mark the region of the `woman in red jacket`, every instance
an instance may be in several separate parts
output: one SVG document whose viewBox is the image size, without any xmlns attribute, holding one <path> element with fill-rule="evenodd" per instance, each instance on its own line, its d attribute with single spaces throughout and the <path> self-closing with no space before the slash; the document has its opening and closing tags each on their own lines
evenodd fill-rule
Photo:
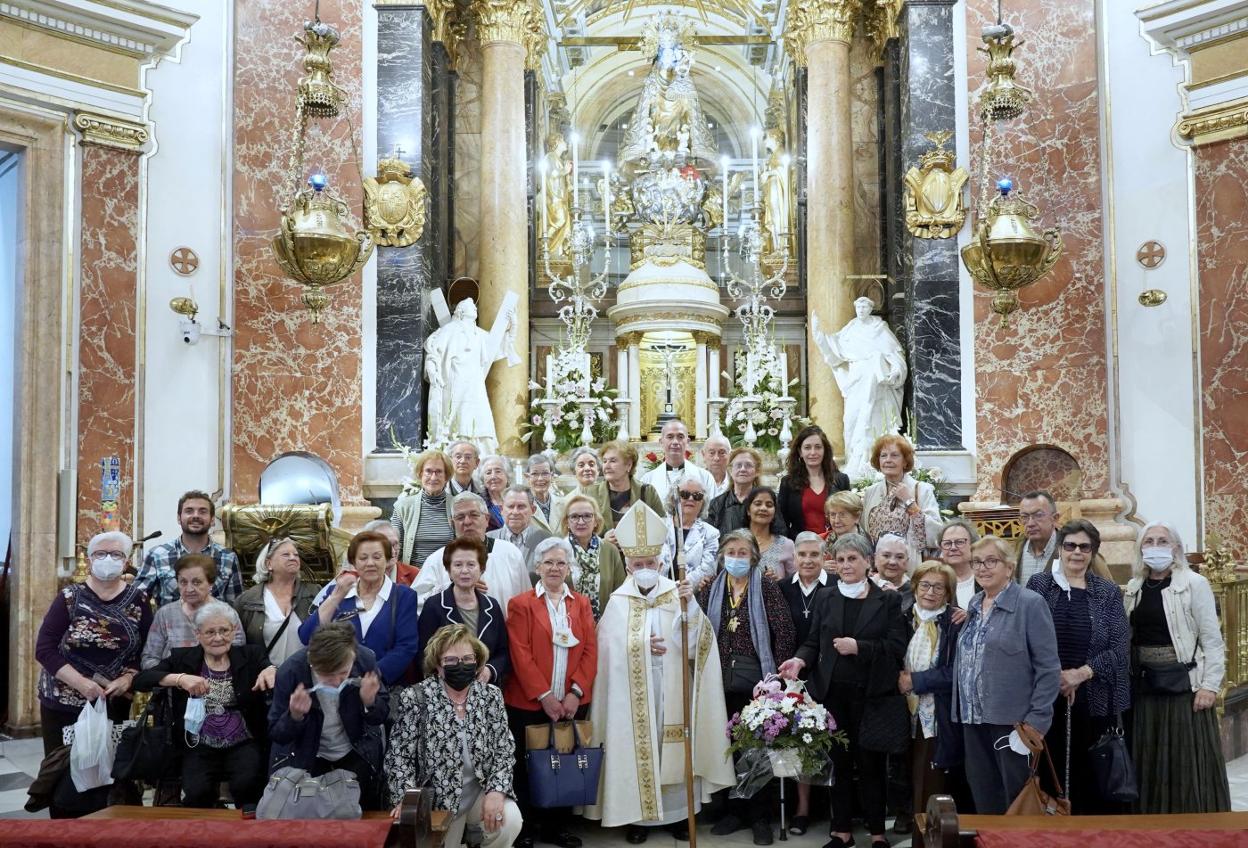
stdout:
<svg viewBox="0 0 1248 848">
<path fill-rule="evenodd" d="M 575 553 L 565 538 L 553 537 L 540 542 L 534 550 L 535 571 L 540 579 L 533 590 L 512 598 L 508 606 L 507 628 L 513 669 L 503 688 L 511 730 L 519 748 L 523 746 L 526 726 L 585 717 L 597 666 L 596 626 L 588 597 L 573 591 L 566 583 Z M 566 848 L 580 848 L 582 841 L 568 831 L 571 808 L 550 808 L 535 816 L 529 800 L 527 768 L 519 761 L 514 774 L 514 787 L 525 825 L 514 844 L 516 848 L 532 848 L 536 831 L 538 841 Z M 535 829 L 533 823 L 540 821 L 540 827 Z"/>
</svg>

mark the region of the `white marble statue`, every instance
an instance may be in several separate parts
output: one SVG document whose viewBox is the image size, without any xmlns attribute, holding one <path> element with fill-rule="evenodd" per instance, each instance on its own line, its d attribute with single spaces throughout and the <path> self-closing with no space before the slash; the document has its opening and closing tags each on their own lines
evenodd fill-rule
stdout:
<svg viewBox="0 0 1248 848">
<path fill-rule="evenodd" d="M 486 377 L 493 363 L 502 358 L 518 361 L 511 349 L 514 344 L 514 308 L 507 302 L 490 332 L 477 327 L 478 310 L 472 298 L 466 298 L 457 304 L 453 316 L 428 337 L 425 346 L 425 377 L 429 384 L 428 415 L 428 439 L 430 444 L 443 445 L 456 438 L 473 442 L 484 456 L 498 452 L 497 436 L 486 387 Z"/>
<path fill-rule="evenodd" d="M 854 303 L 856 314 L 839 332 L 828 334 L 819 329 L 817 317 L 812 312 L 811 327 L 812 335 L 827 364 L 831 367 L 844 399 L 844 437 L 846 461 L 842 469 L 854 480 L 874 474 L 870 464 L 870 449 L 879 435 L 900 430 L 903 392 L 907 369 L 904 352 L 896 337 L 883 319 L 871 314 L 875 303 L 868 297 L 859 297 Z"/>
</svg>

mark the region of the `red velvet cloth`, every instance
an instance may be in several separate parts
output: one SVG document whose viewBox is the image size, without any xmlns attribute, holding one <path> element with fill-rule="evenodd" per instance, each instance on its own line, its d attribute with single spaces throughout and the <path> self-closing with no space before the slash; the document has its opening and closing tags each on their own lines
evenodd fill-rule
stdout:
<svg viewBox="0 0 1248 848">
<path fill-rule="evenodd" d="M 1143 845 L 1171 848 L 1244 848 L 1248 843 L 1248 835 L 1241 831 L 1177 829 L 1165 830 L 1120 830 L 1091 829 L 1054 831 L 1032 830 L 1005 830 L 993 832 L 979 832 L 976 837 L 977 848 L 1077 848 L 1138 848 Z"/>
<path fill-rule="evenodd" d="M 7 820 L 0 824 L 0 845 L 24 848 L 183 848 L 281 848 L 383 848 L 391 826 L 388 820 L 308 821 L 133 820 L 109 819 L 44 820 Z"/>
</svg>

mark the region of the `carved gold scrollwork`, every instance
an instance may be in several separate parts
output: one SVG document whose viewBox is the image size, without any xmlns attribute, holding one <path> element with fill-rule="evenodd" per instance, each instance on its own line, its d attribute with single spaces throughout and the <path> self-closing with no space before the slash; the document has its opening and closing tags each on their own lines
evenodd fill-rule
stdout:
<svg viewBox="0 0 1248 848">
<path fill-rule="evenodd" d="M 410 167 L 399 159 L 389 158 L 379 161 L 377 178 L 370 177 L 364 180 L 364 223 L 378 245 L 394 247 L 405 247 L 417 242 L 423 233 L 426 219 L 426 189 L 421 179 L 412 177 Z"/>
<path fill-rule="evenodd" d="M 951 238 L 960 230 L 965 220 L 967 212 L 963 199 L 963 190 L 969 175 L 962 167 L 954 168 L 957 154 L 943 147 L 953 135 L 948 130 L 924 134 L 935 147 L 921 156 L 917 167 L 912 166 L 904 176 L 903 202 L 906 227 L 914 237 L 928 239 Z"/>
<path fill-rule="evenodd" d="M 864 30 L 867 36 L 874 43 L 876 60 L 882 59 L 884 50 L 889 41 L 898 38 L 899 34 L 897 22 L 902 4 L 901 0 L 877 0 L 864 4 L 863 11 Z"/>
<path fill-rule="evenodd" d="M 149 138 L 149 132 L 145 126 L 110 117 L 80 111 L 74 118 L 74 125 L 82 134 L 82 142 L 131 151 L 139 151 Z"/>
<path fill-rule="evenodd" d="M 473 0 L 472 7 L 478 38 L 482 45 L 497 42 L 515 43 L 524 47 L 526 52 L 526 67 L 533 69 L 539 64 L 546 37 L 544 16 L 540 8 L 530 0 Z"/>
<path fill-rule="evenodd" d="M 838 41 L 848 44 L 852 39 L 859 10 L 862 6 L 862 0 L 796 0 L 789 7 L 784 38 L 786 46 L 795 62 L 803 66 L 806 62 L 806 50 L 810 45 L 824 41 Z"/>
</svg>

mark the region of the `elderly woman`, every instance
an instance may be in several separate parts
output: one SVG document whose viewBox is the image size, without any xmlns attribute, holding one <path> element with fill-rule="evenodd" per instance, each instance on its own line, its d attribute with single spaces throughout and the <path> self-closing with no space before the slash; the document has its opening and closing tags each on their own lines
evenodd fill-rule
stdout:
<svg viewBox="0 0 1248 848">
<path fill-rule="evenodd" d="M 194 617 L 195 647 L 175 647 L 167 656 L 135 677 L 134 689 L 149 692 L 159 687 L 172 690 L 173 723 L 182 728 L 189 698 L 203 699 L 204 719 L 198 732 L 176 734 L 185 743 L 182 753 L 182 806 L 201 808 L 216 807 L 220 783 L 228 782 L 234 803 L 239 809 L 253 807 L 262 795 L 267 773 L 265 761 L 268 750 L 265 692 L 273 687 L 275 671 L 261 645 L 237 643 L 238 615 L 228 604 L 214 600 L 198 607 Z"/>
<path fill-rule="evenodd" d="M 398 557 L 401 548 L 398 532 L 390 521 L 385 519 L 375 519 L 367 523 L 361 528 L 361 532 L 374 532 L 385 536 L 391 545 L 392 555 L 388 564 L 387 573 L 395 582 L 405 586 L 411 586 L 420 573 L 420 566 L 401 562 Z"/>
<path fill-rule="evenodd" d="M 745 510 L 749 520 L 748 529 L 753 536 L 759 549 L 764 573 L 779 581 L 793 575 L 796 570 L 793 541 L 784 535 L 778 535 L 773 532 L 773 523 L 777 512 L 775 491 L 768 487 L 760 486 L 751 491 L 745 501 Z"/>
<path fill-rule="evenodd" d="M 1092 523 L 1080 518 L 1066 523 L 1058 531 L 1059 568 L 1036 573 L 1027 581 L 1027 588 L 1043 597 L 1049 606 L 1055 629 L 1061 673 L 1053 723 L 1045 739 L 1056 762 L 1070 761 L 1070 786 L 1065 787 L 1072 804 L 1073 814 L 1108 814 L 1128 812 L 1123 805 L 1100 794 L 1089 749 L 1105 731 L 1121 726 L 1121 713 L 1130 707 L 1129 672 L 1130 631 L 1118 585 L 1092 572 L 1090 565 L 1100 549 L 1100 533 Z"/>
<path fill-rule="evenodd" d="M 485 542 L 465 535 L 454 540 L 443 548 L 443 565 L 450 577 L 450 586 L 424 604 L 418 619 L 419 642 L 426 645 L 438 630 L 449 625 L 463 624 L 487 647 L 491 661 L 479 667 L 478 680 L 500 686 L 510 670 L 508 635 L 503 609 L 495 599 L 478 588 L 486 571 L 487 555 Z"/>
<path fill-rule="evenodd" d="M 573 494 L 567 498 L 562 518 L 563 523 L 560 529 L 570 543 L 574 554 L 570 564 L 572 585 L 575 591 L 589 599 L 595 622 L 601 616 L 601 612 L 612 592 L 622 584 L 627 576 L 621 554 L 616 546 L 605 541 L 601 535 L 603 520 L 596 500 L 584 494 Z"/>
<path fill-rule="evenodd" d="M 489 456 L 482 460 L 479 467 L 479 472 L 483 487 L 483 494 L 489 514 L 488 531 L 496 530 L 503 526 L 504 520 L 502 510 L 503 494 L 511 483 L 511 474 L 509 464 L 506 458 L 501 456 Z"/>
<path fill-rule="evenodd" d="M 573 475 L 577 484 L 577 491 L 583 493 L 588 491 L 590 487 L 599 482 L 603 472 L 603 463 L 597 450 L 587 446 L 581 446 L 574 450 L 570 459 Z"/>
<path fill-rule="evenodd" d="M 306 645 L 318 628 L 335 621 L 346 620 L 350 622 L 361 644 L 369 648 L 375 656 L 380 673 L 386 685 L 393 686 L 402 682 L 416 656 L 419 647 L 417 595 L 412 589 L 396 584 L 386 573 L 392 550 L 388 539 L 377 533 L 359 533 L 352 539 L 347 552 L 348 562 L 336 579 L 320 591 L 313 611 L 299 628 L 300 637 Z"/>
<path fill-rule="evenodd" d="M 853 780 L 840 779 L 857 771 L 862 812 L 873 846 L 887 845 L 884 835 L 886 780 L 886 748 L 897 749 L 905 740 L 887 739 L 893 716 L 904 714 L 906 707 L 896 686 L 910 632 L 907 620 L 900 614 L 898 593 L 883 590 L 867 579 L 871 555 L 869 539 L 857 534 L 838 538 L 832 549 L 840 579 L 835 591 L 827 590 L 819 596 L 807 640 L 797 650 L 796 656 L 781 667 L 781 675 L 793 680 L 809 667 L 809 693 L 825 705 L 849 740 L 848 748 L 833 748 L 832 758 L 837 777 L 832 789 L 830 848 L 852 846 Z"/>
<path fill-rule="evenodd" d="M 901 600 L 901 614 L 908 615 L 916 600 L 909 573 L 910 551 L 905 539 L 895 534 L 885 534 L 876 541 L 871 579 L 883 589 L 899 592 Z"/>
<path fill-rule="evenodd" d="M 397 716 L 385 762 L 391 804 L 397 807 L 407 790 L 426 784 L 433 790 L 433 807 L 449 811 L 444 843 L 455 847 L 461 843 L 466 826 L 478 824 L 484 833 L 482 848 L 506 848 L 514 843 L 522 827 L 522 816 L 514 800 L 512 785 L 516 746 L 509 731 L 502 693 L 498 688 L 479 682 L 479 670 L 490 659 L 486 648 L 464 624 L 441 628 L 425 646 L 423 663 L 426 679 L 398 693 Z"/>
<path fill-rule="evenodd" d="M 286 766 L 303 769 L 315 777 L 340 768 L 355 774 L 361 786 L 361 806 L 365 809 L 383 809 L 381 770 L 384 741 L 383 727 L 389 714 L 389 692 L 384 688 L 373 651 L 357 643 L 355 630 L 346 622 L 333 622 L 313 632 L 308 646 L 292 655 L 279 669 L 267 718 L 271 743 L 270 772 Z"/>
<path fill-rule="evenodd" d="M 978 814 L 1001 815 L 1007 810 L 1031 773 L 1027 750 L 1038 752 L 1053 720 L 1053 706 L 1059 692 L 1060 664 L 1052 616 L 1043 598 L 1012 580 L 1016 557 L 1006 541 L 988 534 L 972 546 L 972 566 L 981 589 L 973 597 L 957 644 L 951 710 L 953 720 L 962 725 L 966 774 Z"/>
<path fill-rule="evenodd" d="M 833 541 L 843 535 L 863 532 L 860 526 L 862 514 L 862 497 L 860 493 L 850 490 L 837 492 L 831 495 L 824 504 L 824 512 L 827 525 L 827 529 L 822 535 L 825 539 Z"/>
<path fill-rule="evenodd" d="M 915 479 L 910 473 L 914 467 L 914 449 L 905 437 L 895 434 L 887 434 L 878 438 L 872 448 L 871 463 L 884 477 L 863 490 L 863 522 L 868 535 L 874 541 L 885 533 L 891 532 L 906 538 L 918 562 L 927 547 L 936 545 L 938 533 L 943 524 L 933 485 Z"/>
<path fill-rule="evenodd" d="M 175 562 L 174 568 L 180 599 L 164 605 L 155 613 L 141 657 L 140 664 L 141 669 L 149 669 L 170 655 L 173 648 L 188 648 L 199 644 L 194 618 L 198 610 L 213 599 L 210 593 L 216 577 L 216 565 L 212 557 L 204 554 L 185 554 Z M 234 638 L 236 644 L 243 644 L 245 640 L 238 614 L 233 612 Z"/>
<path fill-rule="evenodd" d="M 725 708 L 730 716 L 750 703 L 754 686 L 768 674 L 775 673 L 780 664 L 792 656 L 795 645 L 794 628 L 788 605 L 776 581 L 765 579 L 758 543 L 748 530 L 736 530 L 721 539 L 717 577 L 697 593 L 698 604 L 709 620 L 717 640 L 724 687 Z M 770 844 L 772 837 L 768 793 L 760 792 L 744 804 L 743 816 L 730 811 L 711 831 L 716 835 L 726 835 L 748 826 L 753 827 L 755 844 Z"/>
<path fill-rule="evenodd" d="M 446 454 L 435 450 L 428 450 L 418 455 L 411 463 L 420 488 L 418 492 L 400 497 L 395 503 L 390 521 L 399 533 L 400 543 L 397 559 L 401 562 L 415 564 L 423 563 L 427 557 L 455 536 L 451 520 L 451 497 L 447 490 L 449 479 L 452 473 L 452 461 Z"/>
<path fill-rule="evenodd" d="M 1206 578 L 1190 570 L 1178 531 L 1170 524 L 1154 522 L 1139 531 L 1133 576 L 1126 586 L 1124 602 L 1130 626 L 1135 698 L 1133 713 L 1133 753 L 1140 793 L 1138 811 L 1152 814 L 1222 812 L 1230 810 L 1229 788 L 1214 705 L 1225 675 L 1225 648 L 1213 594 Z"/>
<path fill-rule="evenodd" d="M 802 531 L 821 533 L 826 531 L 825 502 L 833 492 L 850 490 L 849 477 L 838 469 L 834 459 L 831 444 L 822 429 L 814 425 L 807 425 L 794 438 L 787 462 L 787 472 L 780 482 L 779 497 L 780 512 L 786 525 L 786 535 L 793 540 Z"/>
<path fill-rule="evenodd" d="M 911 613 L 912 636 L 905 654 L 904 667 L 898 678 L 898 688 L 906 697 L 912 718 L 911 777 L 912 794 L 911 810 L 924 811 L 929 796 L 961 790 L 962 736 L 951 720 L 953 665 L 960 624 L 954 613 L 956 609 L 956 576 L 949 566 L 933 559 L 922 563 L 912 577 L 915 593 L 915 604 Z"/>
<path fill-rule="evenodd" d="M 669 490 L 667 512 L 669 516 L 680 516 L 682 535 L 680 540 L 685 556 L 687 578 L 693 587 L 700 587 L 715 576 L 720 533 L 703 519 L 710 499 L 700 480 L 689 476 Z M 678 541 L 675 522 L 669 517 L 667 536 L 661 555 L 664 575 L 675 578 Z"/>
<path fill-rule="evenodd" d="M 761 454 L 753 447 L 741 446 L 732 450 L 729 455 L 729 477 L 732 483 L 727 490 L 712 500 L 708 510 L 707 521 L 718 529 L 721 536 L 738 529 L 748 528 L 749 520 L 744 503 L 749 494 L 762 483 L 761 477 L 763 462 Z M 785 535 L 786 529 L 783 517 L 777 513 L 773 521 L 771 531 L 774 535 Z"/>
<path fill-rule="evenodd" d="M 829 576 L 824 567 L 823 540 L 818 534 L 807 531 L 800 532 L 795 541 L 796 572 L 791 579 L 780 582 L 781 591 L 788 604 L 795 631 L 795 645 L 802 645 L 808 637 L 814 608 L 820 592 L 829 584 Z M 795 814 L 789 825 L 789 832 L 796 835 L 806 834 L 809 822 L 810 788 L 809 783 L 799 782 Z"/>
<path fill-rule="evenodd" d="M 979 536 L 973 524 L 965 519 L 957 518 L 946 522 L 939 531 L 938 540 L 941 561 L 952 568 L 956 577 L 956 602 L 958 607 L 964 610 L 968 608 L 972 597 L 979 589 L 976 579 L 976 573 L 972 567 L 971 556 L 972 546 L 979 541 Z"/>
<path fill-rule="evenodd" d="M 299 636 L 299 628 L 310 615 L 318 590 L 314 584 L 300 579 L 301 560 L 295 542 L 289 538 L 271 540 L 260 552 L 256 563 L 255 578 L 256 585 L 244 592 L 235 602 L 246 644 L 262 646 L 273 664 L 278 666 L 303 646 Z"/>
<path fill-rule="evenodd" d="M 557 511 L 561 506 L 563 498 L 554 484 L 556 472 L 553 462 L 543 454 L 534 454 L 527 459 L 525 467 L 525 479 L 533 494 L 535 510 L 534 522 L 549 533 L 557 527 Z"/>
<path fill-rule="evenodd" d="M 108 714 L 115 723 L 127 719 L 132 704 L 127 696 L 138 671 L 143 644 L 152 622 L 151 606 L 142 591 L 121 579 L 132 545 L 129 536 L 115 531 L 95 535 L 86 546 L 89 570 L 85 583 L 70 583 L 60 590 L 48 608 L 37 636 L 35 651 L 41 670 L 37 686 L 45 756 L 62 746 L 62 730 L 76 722 L 83 705 L 102 697 L 108 699 Z M 53 817 L 60 817 L 58 808 L 53 807 Z"/>
<path fill-rule="evenodd" d="M 659 515 L 663 515 L 665 511 L 657 491 L 649 484 L 639 482 L 633 478 L 638 457 L 635 449 L 630 443 L 617 441 L 605 444 L 602 448 L 602 480 L 584 492 L 594 499 L 606 531 L 613 530 L 624 512 L 637 500 L 642 500 Z M 614 540 L 613 534 L 607 534 L 608 540 Z"/>
<path fill-rule="evenodd" d="M 597 669 L 597 643 L 595 621 L 588 598 L 569 589 L 566 582 L 575 555 L 568 540 L 554 537 L 539 542 L 535 550 L 535 564 L 539 580 L 533 592 L 515 597 L 510 602 L 507 623 L 508 636 L 514 658 L 514 670 L 503 689 L 512 738 L 524 740 L 526 726 L 567 719 L 584 718 L 590 702 Z M 538 841 L 567 848 L 577 848 L 582 841 L 568 831 L 571 808 L 546 808 L 538 816 L 529 803 L 527 770 L 521 767 L 515 774 L 515 796 L 526 824 L 515 844 L 519 848 L 531 848 L 534 837 L 530 825 L 541 821 Z"/>
</svg>

